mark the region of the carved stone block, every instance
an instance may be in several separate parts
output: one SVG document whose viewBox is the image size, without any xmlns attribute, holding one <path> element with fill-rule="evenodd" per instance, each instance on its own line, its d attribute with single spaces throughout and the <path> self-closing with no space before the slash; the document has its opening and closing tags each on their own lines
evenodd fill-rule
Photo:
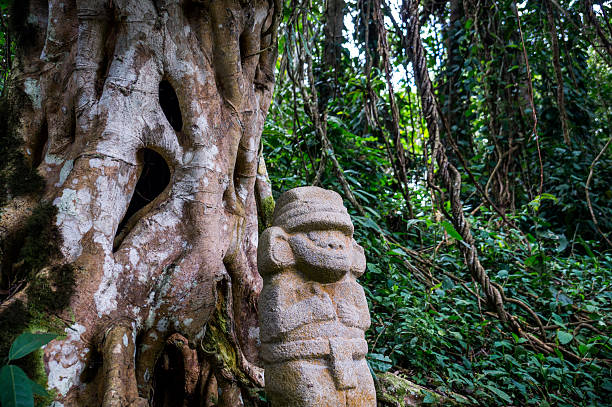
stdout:
<svg viewBox="0 0 612 407">
<path fill-rule="evenodd" d="M 353 225 L 340 196 L 335 192 L 315 187 L 303 187 L 291 190 L 281 195 L 276 206 L 271 227 L 265 230 L 260 239 L 258 250 L 258 268 L 265 282 L 259 300 L 261 356 L 264 363 L 266 392 L 273 406 L 302 407 L 376 406 L 376 397 L 373 380 L 365 359 L 368 348 L 363 334 L 371 324 L 364 291 L 355 280 L 365 271 L 365 258 L 363 250 L 353 238 Z"/>
</svg>

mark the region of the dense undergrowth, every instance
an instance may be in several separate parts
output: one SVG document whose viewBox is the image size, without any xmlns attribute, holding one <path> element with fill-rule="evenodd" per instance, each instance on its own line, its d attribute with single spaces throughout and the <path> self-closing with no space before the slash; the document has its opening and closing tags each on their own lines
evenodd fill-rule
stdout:
<svg viewBox="0 0 612 407">
<path fill-rule="evenodd" d="M 452 390 L 482 404 L 582 405 L 607 404 L 612 390 L 609 366 L 591 358 L 610 359 L 610 314 L 612 255 L 593 252 L 586 241 L 580 245 L 591 254 L 578 254 L 569 247 L 563 248 L 553 236 L 529 253 L 528 245 L 501 230 L 490 228 L 484 216 L 472 218 L 483 259 L 493 280 L 503 286 L 506 295 L 530 305 L 541 319 L 549 341 L 563 345 L 579 356 L 580 360 L 570 360 L 559 351 L 549 354 L 533 351 L 527 340 L 507 331 L 487 309 L 484 301 L 473 294 L 480 292 L 477 285 L 465 278 L 465 266 L 455 246 L 461 242 L 442 243 L 443 228 L 438 225 L 430 225 L 427 237 L 432 246 L 443 244 L 436 254 L 432 248 L 423 254 L 442 270 L 430 269 L 435 285 L 425 283 L 406 268 L 402 262 L 413 260 L 400 249 L 381 247 L 374 234 L 361 233 L 363 242 L 368 246 L 370 264 L 364 281 L 371 303 L 375 324 L 369 335 L 374 366 L 383 370 L 396 368 L 417 382 L 443 391 Z M 534 325 L 530 315 L 514 304 L 508 304 L 509 311 Z M 457 276 L 468 281 L 458 281 L 440 271 Z"/>
<path fill-rule="evenodd" d="M 346 32 L 341 42 L 340 70 L 330 70 L 325 60 L 328 41 L 317 36 L 319 19 L 324 21 L 328 10 L 316 1 L 305 11 L 286 10 L 275 99 L 264 130 L 264 152 L 275 195 L 290 188 L 315 183 L 342 193 L 356 227 L 356 239 L 364 246 L 368 260 L 367 272 L 362 278 L 374 323 L 367 334 L 370 347 L 369 361 L 373 370 L 394 372 L 436 391 L 464 395 L 475 405 L 604 406 L 612 399 L 612 249 L 605 241 L 612 229 L 612 156 L 605 144 L 611 133 L 612 65 L 589 28 L 581 4 L 563 1 L 549 10 L 544 2 L 521 3 L 517 14 L 515 2 L 423 2 L 421 21 L 426 23 L 422 32 L 436 93 L 449 132 L 442 135 L 450 159 L 462 173 L 461 197 L 481 261 L 491 281 L 504 291 L 504 306 L 525 331 L 548 343 L 548 352 L 507 327 L 488 304 L 484 291 L 471 277 L 459 248 L 466 243 L 449 222 L 450 202 L 426 181 L 431 168 L 430 141 L 411 70 L 398 29 L 399 14 L 379 1 L 347 2 L 345 22 L 353 22 L 356 33 Z M 384 45 L 371 39 L 380 26 L 365 17 L 364 8 L 381 6 L 384 11 L 395 101 L 399 111 L 400 150 L 393 136 L 393 117 L 384 70 Z M 326 147 L 313 110 L 312 78 L 318 98 L 318 114 L 327 120 L 323 132 L 331 144 Z M 408 202 L 402 192 L 396 151 L 405 154 Z M 560 56 L 556 63 L 551 45 L 551 13 L 559 39 Z M 564 82 L 563 119 L 556 84 L 559 71 Z M 526 83 L 533 84 L 532 100 L 538 122 L 533 135 L 533 111 Z M 598 222 L 598 232 L 586 198 L 587 186 L 592 210 Z M 465 8 L 461 14 L 451 8 L 459 3 Z M 372 121 L 373 109 L 381 117 L 378 122 Z M 345 181 L 355 199 L 347 195 Z M 520 32 L 516 16 L 523 20 Z M 492 205 L 505 214 L 505 220 Z"/>
<path fill-rule="evenodd" d="M 610 366 L 612 355 L 612 252 L 601 249 L 601 242 L 584 240 L 554 233 L 544 226 L 546 222 L 528 205 L 514 219 L 540 226 L 538 230 L 523 236 L 521 231 L 501 227 L 494 213 L 481 210 L 469 219 L 479 246 L 481 258 L 492 280 L 502 286 L 506 295 L 529 305 L 541 319 L 548 341 L 562 345 L 578 356 L 580 360 L 570 360 L 560 351 L 547 354 L 533 350 L 528 341 L 508 331 L 488 309 L 479 288 L 469 277 L 457 246 L 463 242 L 452 237 L 445 223 L 431 215 L 426 188 L 414 186 L 414 196 L 424 199 L 414 201 L 417 217 L 413 219 L 396 219 L 393 213 L 379 214 L 372 207 L 365 218 L 353 212 L 357 240 L 364 246 L 368 261 L 367 271 L 361 280 L 369 301 L 373 324 L 366 336 L 370 345 L 369 361 L 374 370 L 397 372 L 415 382 L 444 393 L 455 392 L 480 405 L 531 405 L 542 406 L 607 405 L 612 395 L 612 372 Z M 270 172 L 273 184 L 287 188 L 308 183 L 292 173 L 286 176 L 273 164 Z M 535 327 L 537 322 L 520 305 L 506 304 L 511 313 Z M 356 193 L 375 208 L 378 201 L 372 193 L 358 188 L 362 181 L 352 176 Z M 386 244 L 381 240 L 379 228 L 402 244 Z M 431 265 L 426 266 L 416 261 L 405 248 L 417 253 Z M 340 190 L 332 178 L 325 186 Z"/>
</svg>

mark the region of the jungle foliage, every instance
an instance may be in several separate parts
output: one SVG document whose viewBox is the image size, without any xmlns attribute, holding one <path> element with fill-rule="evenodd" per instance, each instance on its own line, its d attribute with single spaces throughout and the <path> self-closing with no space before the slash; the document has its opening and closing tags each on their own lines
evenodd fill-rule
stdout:
<svg viewBox="0 0 612 407">
<path fill-rule="evenodd" d="M 265 127 L 263 150 L 275 195 L 292 187 L 313 183 L 342 192 L 356 225 L 356 239 L 366 248 L 368 269 L 363 279 L 374 323 L 369 332 L 370 364 L 375 371 L 391 371 L 441 393 L 455 392 L 480 405 L 607 405 L 612 395 L 612 313 L 612 235 L 612 149 L 610 145 L 612 107 L 612 8 L 609 2 L 539 0 L 519 3 L 512 1 L 422 1 L 419 9 L 420 35 L 441 119 L 441 142 L 449 161 L 461 172 L 461 204 L 488 279 L 503 295 L 503 306 L 510 319 L 504 323 L 488 301 L 486 290 L 472 275 L 459 248 L 467 242 L 454 225 L 449 189 L 438 181 L 439 166 L 432 162 L 433 136 L 429 133 L 411 63 L 412 48 L 405 13 L 413 3 L 373 0 L 341 1 L 345 26 L 342 37 L 331 37 L 325 22 L 337 20 L 332 2 L 293 0 L 286 3 L 274 102 Z"/>
<path fill-rule="evenodd" d="M 276 196 L 289 188 L 315 183 L 342 193 L 356 226 L 356 239 L 364 246 L 369 262 L 363 279 L 374 323 L 368 333 L 370 366 L 376 371 L 396 373 L 439 393 L 458 393 L 476 405 L 548 405 L 571 406 L 607 405 L 612 397 L 612 146 L 612 6 L 606 1 L 572 0 L 503 1 L 481 0 L 422 0 L 417 18 L 441 121 L 440 141 L 449 160 L 461 173 L 460 204 L 490 284 L 502 293 L 507 322 L 496 312 L 484 287 L 467 266 L 461 247 L 471 244 L 457 227 L 448 187 L 441 185 L 432 149 L 434 135 L 430 133 L 412 63 L 414 56 L 409 30 L 411 1 L 357 0 L 286 0 L 279 49 L 275 98 L 264 131 L 263 152 Z M 8 34 L 7 1 L 0 1 L 0 94 L 10 70 L 14 41 Z M 345 21 L 341 36 L 338 32 L 337 21 Z"/>
</svg>

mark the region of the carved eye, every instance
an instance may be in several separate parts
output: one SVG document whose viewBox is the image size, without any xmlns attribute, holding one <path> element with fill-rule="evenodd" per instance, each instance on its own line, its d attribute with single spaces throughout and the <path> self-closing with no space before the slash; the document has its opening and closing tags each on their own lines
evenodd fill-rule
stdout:
<svg viewBox="0 0 612 407">
<path fill-rule="evenodd" d="M 306 233 L 307 238 L 317 246 L 328 249 L 335 250 L 344 250 L 347 246 L 344 237 L 341 232 L 329 231 L 311 231 Z"/>
<path fill-rule="evenodd" d="M 317 241 L 319 237 L 318 238 L 318 233 L 314 232 L 315 231 L 311 231 L 307 233 L 307 237 L 311 240 L 313 241 Z"/>
<path fill-rule="evenodd" d="M 330 239 L 329 238 L 329 233 L 325 231 L 311 231 L 307 233 L 307 237 L 314 243 L 318 246 L 323 247 L 327 247 Z"/>
</svg>

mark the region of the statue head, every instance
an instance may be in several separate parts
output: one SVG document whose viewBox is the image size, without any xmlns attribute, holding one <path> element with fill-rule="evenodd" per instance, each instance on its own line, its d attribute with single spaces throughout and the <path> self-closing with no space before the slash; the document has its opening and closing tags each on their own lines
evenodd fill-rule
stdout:
<svg viewBox="0 0 612 407">
<path fill-rule="evenodd" d="M 359 277 L 365 269 L 365 258 L 363 249 L 353 238 L 353 225 L 339 194 L 317 187 L 303 187 L 290 190 L 281 195 L 277 202 L 273 217 L 272 226 L 262 233 L 258 250 L 258 265 L 260 274 L 264 276 L 283 270 L 294 269 L 304 274 L 308 279 L 323 283 L 337 282 L 349 271 Z"/>
</svg>

